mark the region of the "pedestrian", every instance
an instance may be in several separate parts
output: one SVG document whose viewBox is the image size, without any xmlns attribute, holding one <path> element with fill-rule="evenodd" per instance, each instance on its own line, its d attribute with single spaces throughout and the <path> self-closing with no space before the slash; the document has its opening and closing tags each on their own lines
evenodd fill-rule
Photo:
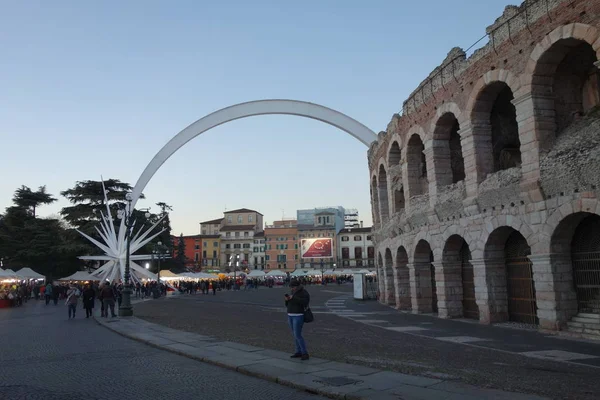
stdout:
<svg viewBox="0 0 600 400">
<path fill-rule="evenodd" d="M 68 311 L 69 319 L 73 318 L 74 320 L 75 316 L 78 302 L 78 300 L 81 294 L 79 290 L 75 285 L 71 285 L 68 291 L 67 292 L 67 296 L 66 303 L 68 306 Z"/>
<path fill-rule="evenodd" d="M 115 299 L 116 297 L 112 287 L 111 288 L 110 282 L 106 282 L 104 286 L 101 291 L 101 295 L 104 307 L 104 313 L 103 317 L 108 317 L 108 313 L 109 307 L 111 312 L 111 317 L 116 317 L 115 310 Z"/>
<path fill-rule="evenodd" d="M 217 290 L 216 282 L 211 282 L 212 289 L 213 295 L 216 295 L 216 288 Z"/>
<path fill-rule="evenodd" d="M 290 282 L 290 286 L 292 294 L 285 294 L 285 304 L 287 308 L 288 322 L 294 337 L 296 351 L 290 358 L 301 358 L 301 360 L 308 360 L 309 356 L 305 341 L 302 335 L 302 330 L 304 323 L 304 312 L 309 306 L 310 300 L 310 296 L 298 280 L 294 279 Z"/>
<path fill-rule="evenodd" d="M 45 287 L 44 293 L 45 295 L 45 304 L 48 305 L 50 301 L 53 297 L 53 287 L 51 283 L 47 283 Z"/>
<path fill-rule="evenodd" d="M 82 295 L 83 297 L 83 304 L 84 308 L 86 311 L 86 318 L 88 318 L 93 315 L 93 311 L 95 300 L 95 290 L 90 286 L 92 285 L 86 285 Z"/>
</svg>

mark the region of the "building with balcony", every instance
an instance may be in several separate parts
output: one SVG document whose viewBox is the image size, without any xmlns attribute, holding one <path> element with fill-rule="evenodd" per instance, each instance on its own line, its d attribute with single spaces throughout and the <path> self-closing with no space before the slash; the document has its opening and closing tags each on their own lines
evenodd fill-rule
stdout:
<svg viewBox="0 0 600 400">
<path fill-rule="evenodd" d="M 220 244 L 221 236 L 218 234 L 213 234 L 209 235 L 199 235 L 198 238 L 201 244 L 201 264 L 204 269 L 209 269 L 221 266 L 220 265 Z"/>
<path fill-rule="evenodd" d="M 548 329 L 600 335 L 600 209 L 600 118 L 599 113 L 600 3 L 582 0 L 549 0 L 545 2 L 526 1 L 519 7 L 509 7 L 487 30 L 490 41 L 468 58 L 462 49 L 454 47 L 443 62 L 422 82 L 403 104 L 402 115 L 395 114 L 387 128 L 371 146 L 368 154 L 380 301 L 416 313 L 435 313 L 442 318 L 472 318 L 482 323 L 503 322 L 523 323 Z"/>
<path fill-rule="evenodd" d="M 375 268 L 375 249 L 372 240 L 372 230 L 369 226 L 368 228 L 361 227 L 357 228 L 346 228 L 341 230 L 337 236 L 337 252 L 338 268 Z"/>
<path fill-rule="evenodd" d="M 256 211 L 244 208 L 225 212 L 222 224 L 220 228 L 221 243 L 221 267 L 227 267 L 231 258 L 237 259 L 238 254 L 240 259 L 240 267 L 244 269 L 254 269 L 254 260 L 252 256 L 252 252 L 254 244 L 254 236 L 256 233 L 263 232 L 263 215 Z"/>
<path fill-rule="evenodd" d="M 270 270 L 277 269 L 283 270 L 291 273 L 296 267 L 299 261 L 298 240 L 298 228 L 296 220 L 282 220 L 280 221 L 274 221 L 272 225 L 266 225 L 265 230 L 266 256 L 266 268 Z"/>
<path fill-rule="evenodd" d="M 262 270 L 266 269 L 266 245 L 265 232 L 258 232 L 254 234 L 254 237 L 251 258 L 253 259 L 253 269 Z"/>
</svg>

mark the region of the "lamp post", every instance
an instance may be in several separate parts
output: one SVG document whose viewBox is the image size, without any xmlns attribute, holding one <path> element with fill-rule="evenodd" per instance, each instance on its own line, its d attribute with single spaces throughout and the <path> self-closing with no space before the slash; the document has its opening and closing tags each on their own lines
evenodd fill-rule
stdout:
<svg viewBox="0 0 600 400">
<path fill-rule="evenodd" d="M 131 193 L 126 193 L 125 198 L 127 204 L 124 210 L 122 209 L 117 212 L 117 218 L 122 219 L 126 229 L 125 233 L 126 247 L 126 255 L 124 277 L 124 286 L 122 292 L 122 302 L 119 308 L 118 312 L 121 317 L 133 316 L 133 308 L 131 302 L 131 296 L 132 290 L 131 286 L 130 259 L 130 246 L 132 230 L 134 219 L 133 211 L 131 205 L 133 199 Z M 147 218 L 151 215 L 146 211 L 146 216 Z"/>
<path fill-rule="evenodd" d="M 157 277 L 158 297 L 162 296 L 161 295 L 160 280 L 160 273 L 161 269 L 160 264 L 161 260 L 165 260 L 167 257 L 166 252 L 167 248 L 160 241 L 153 246 L 152 255 L 152 264 L 154 262 L 155 255 L 158 261 L 157 270 Z"/>
</svg>

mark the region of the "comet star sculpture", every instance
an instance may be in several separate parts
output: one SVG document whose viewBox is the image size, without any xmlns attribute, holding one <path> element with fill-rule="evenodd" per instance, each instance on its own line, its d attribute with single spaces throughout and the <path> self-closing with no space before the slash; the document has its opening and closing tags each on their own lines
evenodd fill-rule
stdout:
<svg viewBox="0 0 600 400">
<path fill-rule="evenodd" d="M 100 281 L 108 281 L 112 282 L 118 280 L 124 281 L 127 248 L 126 237 L 126 216 L 123 210 L 119 210 L 120 227 L 117 235 L 114 223 L 114 219 L 111 214 L 107 196 L 108 192 L 105 188 L 103 180 L 102 185 L 104 196 L 104 200 L 106 207 L 106 215 L 100 210 L 101 218 L 100 229 L 96 226 L 96 230 L 104 242 L 103 243 L 78 230 L 76 231 L 103 251 L 106 255 L 94 256 L 80 256 L 79 259 L 85 260 L 108 261 L 91 274 L 97 276 Z M 151 235 L 155 228 L 164 220 L 165 215 L 144 232 L 144 228 L 143 224 L 134 235 L 135 220 L 130 229 L 132 230 L 130 249 L 130 264 L 131 276 L 135 281 L 139 281 L 143 278 L 147 278 L 156 280 L 156 275 L 150 272 L 135 262 L 141 260 L 147 260 L 151 258 L 151 255 L 133 255 L 133 254 L 166 230 L 164 228 Z M 135 204 L 138 198 L 134 198 L 130 204 Z"/>
</svg>

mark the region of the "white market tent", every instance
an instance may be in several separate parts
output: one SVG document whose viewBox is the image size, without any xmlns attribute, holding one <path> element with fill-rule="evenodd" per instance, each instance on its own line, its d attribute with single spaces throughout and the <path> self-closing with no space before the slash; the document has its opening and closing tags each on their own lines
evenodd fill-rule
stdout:
<svg viewBox="0 0 600 400">
<path fill-rule="evenodd" d="M 29 268 L 23 268 L 18 271 L 18 275 L 19 275 L 27 279 L 33 279 L 42 280 L 46 277 L 36 272 Z"/>
<path fill-rule="evenodd" d="M 14 275 L 9 273 L 6 271 L 2 269 L 0 269 L 0 278 L 5 279 L 14 279 L 15 277 Z"/>
<path fill-rule="evenodd" d="M 273 277 L 285 277 L 288 275 L 284 272 L 279 270 L 272 270 L 266 274 L 266 276 Z"/>
<path fill-rule="evenodd" d="M 22 276 L 11 269 L 6 269 L 5 271 L 8 275 L 8 277 L 15 279 L 24 279 L 26 278 Z"/>
<path fill-rule="evenodd" d="M 100 278 L 89 273 L 84 271 L 78 271 L 70 276 L 58 280 L 61 281 L 96 281 L 100 280 Z"/>
<path fill-rule="evenodd" d="M 264 271 L 258 270 L 253 270 L 246 276 L 253 278 L 264 278 L 266 274 L 265 273 Z"/>
<path fill-rule="evenodd" d="M 290 275 L 294 277 L 306 276 L 308 274 L 305 271 L 301 270 L 294 270 Z"/>
</svg>

